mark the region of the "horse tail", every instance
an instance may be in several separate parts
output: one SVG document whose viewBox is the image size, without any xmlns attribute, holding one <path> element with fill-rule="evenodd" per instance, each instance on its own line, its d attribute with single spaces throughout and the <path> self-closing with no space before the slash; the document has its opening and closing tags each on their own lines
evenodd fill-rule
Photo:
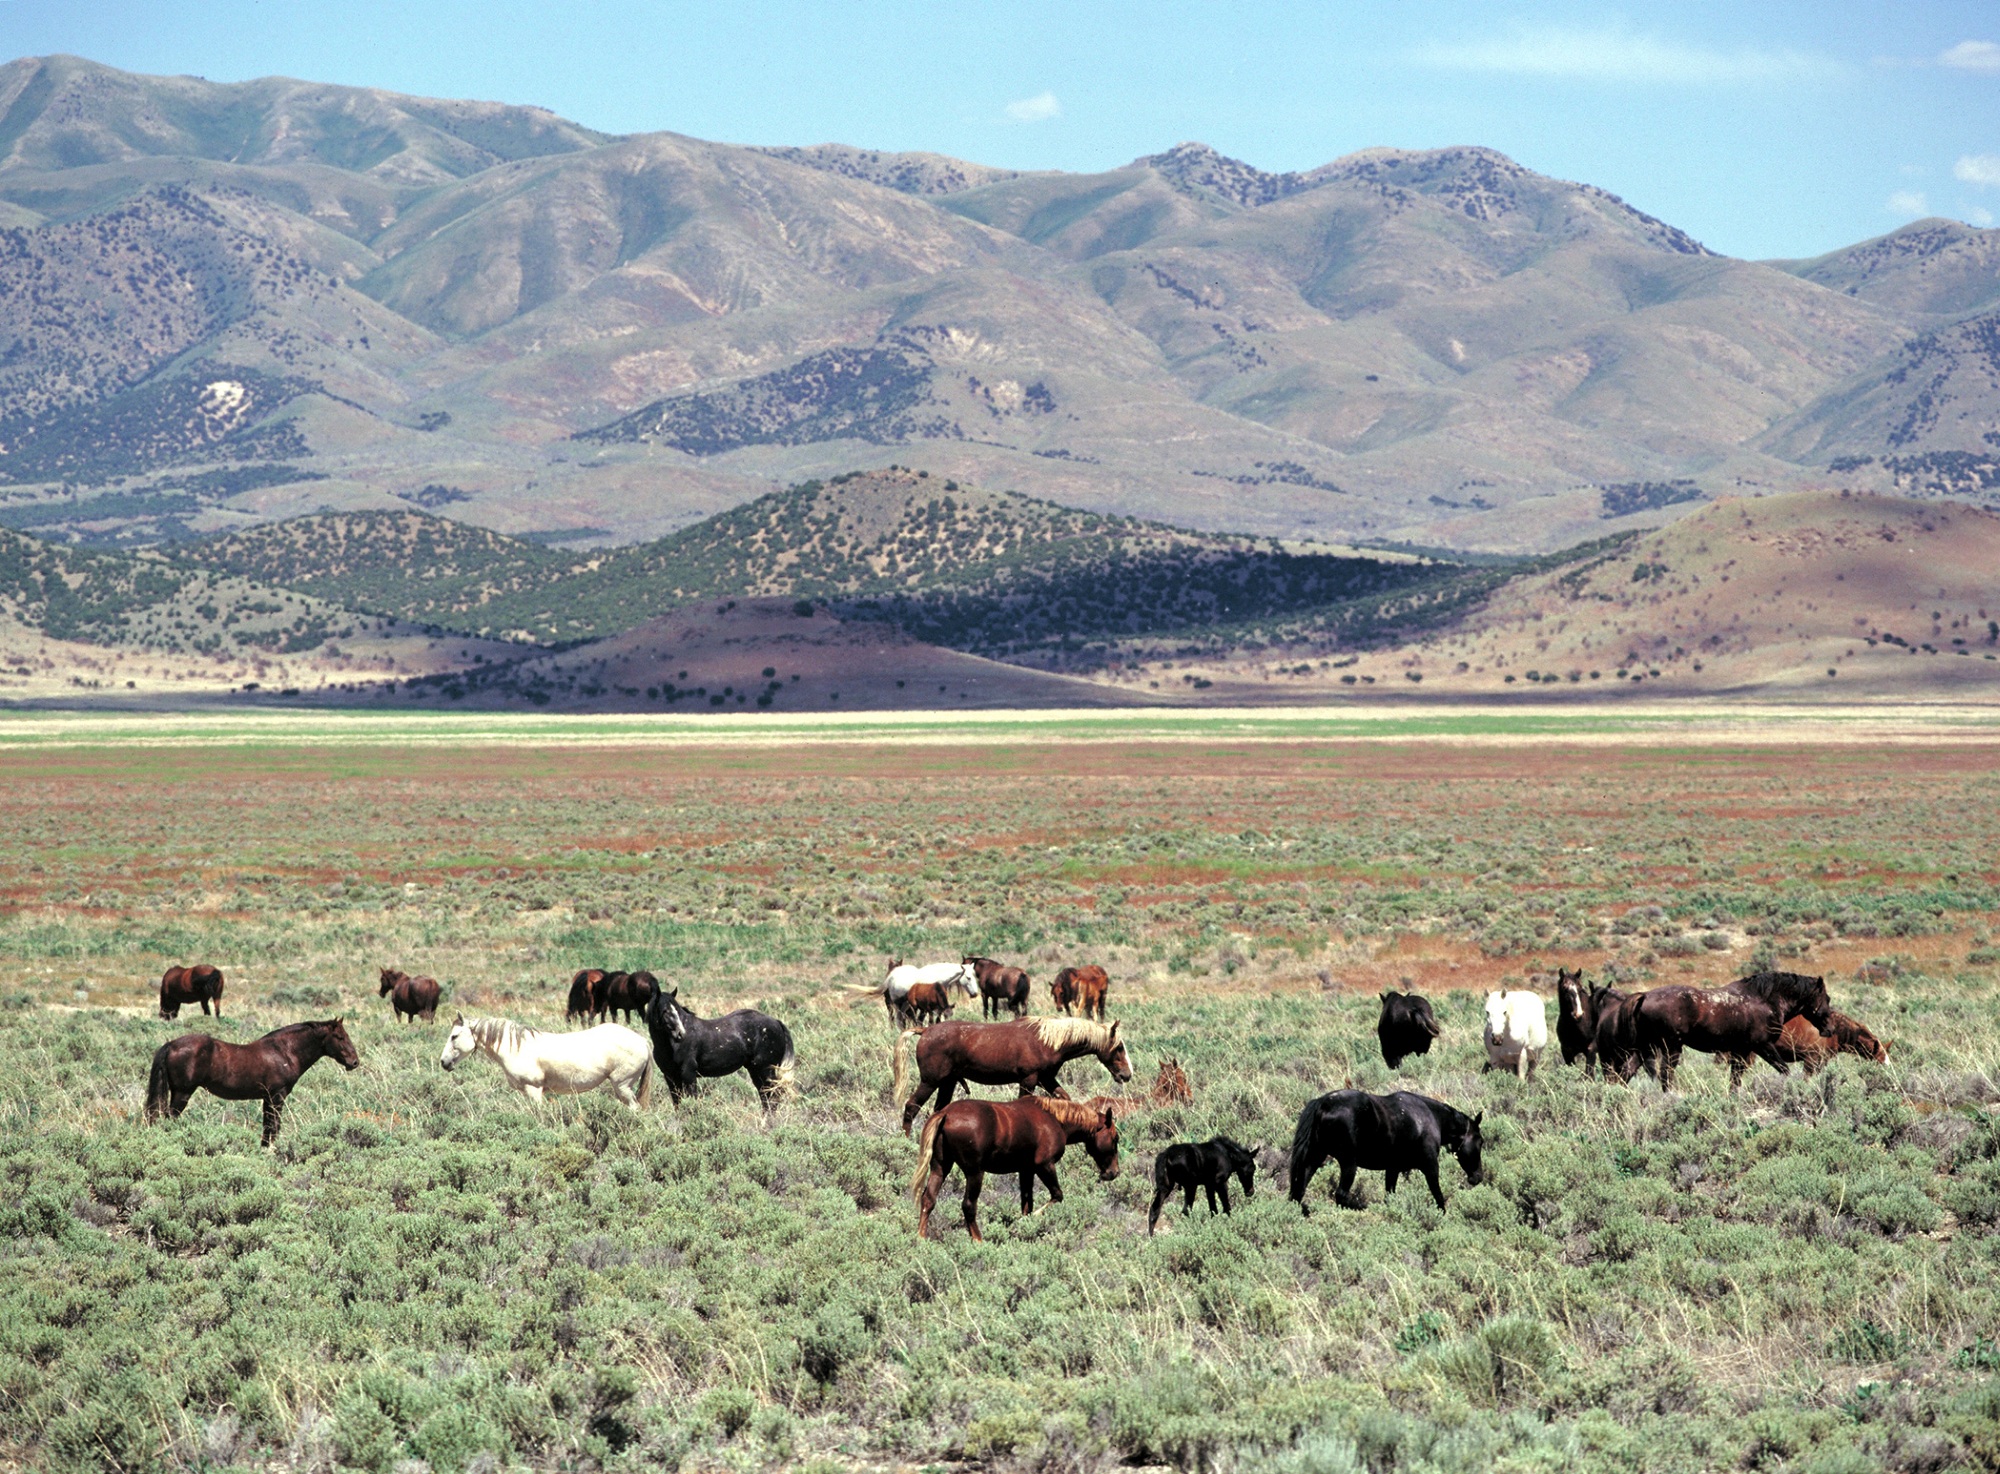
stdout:
<svg viewBox="0 0 2000 1474">
<path fill-rule="evenodd" d="M 934 1165 L 934 1158 L 940 1153 L 939 1132 L 943 1122 L 943 1111 L 936 1111 L 928 1118 L 919 1138 L 919 1150 L 916 1166 L 910 1181 L 910 1190 L 913 1198 L 920 1198 L 926 1180 Z"/>
<path fill-rule="evenodd" d="M 920 1038 L 924 1031 L 920 1029 L 905 1029 L 899 1035 L 893 1054 L 893 1092 L 892 1103 L 899 1105 L 907 1100 L 911 1092 L 911 1083 L 909 1079 L 908 1058 L 909 1040 Z"/>
<path fill-rule="evenodd" d="M 651 1099 L 654 1064 L 653 1052 L 649 1044 L 646 1050 L 639 1081 L 638 1096 L 639 1105 L 643 1108 L 649 1107 Z"/>
<path fill-rule="evenodd" d="M 789 1030 L 783 1030 L 785 1045 L 783 1056 L 772 1073 L 770 1095 L 775 1100 L 795 1100 L 799 1094 L 795 1073 L 795 1051 Z"/>
<path fill-rule="evenodd" d="M 1303 1201 L 1310 1176 L 1317 1164 L 1314 1159 L 1313 1140 L 1317 1123 L 1317 1114 L 1312 1105 L 1308 1105 L 1299 1117 L 1289 1157 L 1289 1195 L 1293 1201 Z"/>
<path fill-rule="evenodd" d="M 163 1044 L 155 1051 L 150 1068 L 145 1113 L 145 1118 L 149 1123 L 168 1109 L 171 1103 L 171 1084 L 169 1076 L 168 1057 L 171 1044 Z"/>
</svg>

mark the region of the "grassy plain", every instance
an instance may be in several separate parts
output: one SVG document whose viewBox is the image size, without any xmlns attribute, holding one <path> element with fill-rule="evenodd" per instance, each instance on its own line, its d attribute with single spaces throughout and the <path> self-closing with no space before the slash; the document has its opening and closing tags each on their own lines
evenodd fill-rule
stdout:
<svg viewBox="0 0 2000 1474">
<path fill-rule="evenodd" d="M 1302 1470 L 1959 1468 L 2000 1461 L 2000 949 L 2000 785 L 1992 740 L 1728 740 L 1613 731 L 1579 743 L 1537 724 L 1362 741 L 1341 730 L 1093 727 L 1078 741 L 1024 724 L 834 727 L 749 745 L 693 724 L 520 725 L 501 743 L 470 718 L 272 730 L 233 716 L 214 726 L 8 723 L 0 744 L 0 1463 L 57 1468 L 723 1468 L 971 1465 L 1050 1470 L 1150 1464 Z M 1026 962 L 1042 989 L 1062 960 L 1104 961 L 1143 1084 L 1169 1052 L 1189 1071 L 1193 1104 L 1128 1120 L 1124 1175 L 1107 1188 L 1070 1162 L 1067 1201 L 1024 1221 L 999 1185 L 986 1195 L 987 1245 L 914 1239 L 909 1146 L 893 1127 L 883 1013 L 861 993 L 889 955 L 944 958 L 967 949 Z M 1635 981 L 1724 980 L 1757 959 L 1826 972 L 1837 1001 L 1894 1042 L 1889 1062 L 1784 1079 L 1760 1068 L 1738 1099 L 1698 1060 L 1675 1096 L 1590 1083 L 1553 1061 L 1531 1082 L 1479 1073 L 1478 991 L 1564 962 Z M 752 1003 L 784 1016 L 798 1039 L 802 1095 L 767 1131 L 741 1078 L 637 1119 L 595 1097 L 532 1112 L 485 1066 L 440 1073 L 441 1031 L 393 1025 L 372 981 L 385 963 L 436 973 L 457 1005 L 559 1027 L 564 978 L 581 964 L 651 965 L 704 1014 Z M 1446 1039 L 1407 1079 L 1487 1118 L 1487 1185 L 1445 1168 L 1446 1212 L 1412 1191 L 1302 1218 L 1283 1198 L 1282 1152 L 1303 1101 L 1344 1083 L 1391 1088 L 1373 1041 L 1374 992 L 1407 979 L 1439 999 Z M 365 1064 L 307 1074 L 274 1154 L 257 1151 L 254 1111 L 203 1097 L 172 1127 L 136 1122 L 151 1049 L 189 1027 L 233 1037 L 345 1010 Z M 1266 1146 L 1257 1197 L 1233 1217 L 1143 1228 L 1155 1150 L 1220 1131 Z M 159 970 L 200 956 L 230 974 L 226 1019 L 150 1017 Z M 1106 1088 L 1087 1060 L 1068 1083 Z"/>
</svg>

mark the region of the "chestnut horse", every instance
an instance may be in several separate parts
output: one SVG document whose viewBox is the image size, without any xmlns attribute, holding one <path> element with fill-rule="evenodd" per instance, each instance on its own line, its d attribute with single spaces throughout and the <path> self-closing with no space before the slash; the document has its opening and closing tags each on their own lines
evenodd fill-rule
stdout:
<svg viewBox="0 0 2000 1474">
<path fill-rule="evenodd" d="M 606 974 L 602 969 L 582 969 L 573 976 L 564 1016 L 566 1020 L 590 1020 L 600 1012 L 599 997 Z"/>
<path fill-rule="evenodd" d="M 149 1076 L 145 1118 L 150 1123 L 164 1113 L 170 1120 L 181 1115 L 196 1089 L 206 1089 L 222 1099 L 263 1101 L 263 1146 L 270 1147 L 277 1136 L 284 1103 L 301 1075 L 320 1058 L 330 1056 L 350 1072 L 359 1065 L 359 1056 L 340 1019 L 296 1023 L 283 1026 L 247 1044 L 237 1045 L 200 1033 L 187 1034 L 161 1045 L 154 1055 Z"/>
<path fill-rule="evenodd" d="M 1094 1054 L 1119 1083 L 1132 1079 L 1132 1069 L 1115 1020 L 1106 1025 L 1086 1020 L 1050 1017 L 998 1023 L 945 1022 L 923 1030 L 906 1030 L 900 1035 L 892 1058 L 896 1100 L 904 1100 L 905 1135 L 924 1104 L 936 1091 L 938 1111 L 948 1105 L 958 1087 L 965 1084 L 1018 1085 L 1023 1096 L 1038 1090 L 1067 1098 L 1058 1078 L 1061 1065 L 1084 1054 Z M 912 1094 L 908 1082 L 908 1044 L 913 1037 L 918 1041 L 915 1052 L 919 1078 Z"/>
<path fill-rule="evenodd" d="M 949 989 L 942 984 L 918 983 L 912 985 L 905 994 L 900 1005 L 902 1020 L 906 1023 L 926 1024 L 943 1020 L 954 1011 Z"/>
<path fill-rule="evenodd" d="M 426 1023 L 433 1022 L 441 988 L 435 979 L 427 976 L 413 977 L 398 969 L 384 968 L 380 970 L 380 985 L 378 996 L 392 996 L 392 1010 L 398 1019 L 406 1022 L 420 1018 Z"/>
<path fill-rule="evenodd" d="M 1057 973 L 1051 984 L 1052 1001 L 1068 1015 L 1073 1004 L 1081 1016 L 1103 1020 L 1109 983 L 1108 973 L 1100 966 L 1088 965 L 1081 967 L 1065 967 Z"/>
<path fill-rule="evenodd" d="M 1822 1032 L 1803 1017 L 1794 1017 L 1786 1023 L 1779 1035 L 1776 1053 L 1788 1062 L 1800 1063 L 1809 1077 L 1841 1053 L 1849 1053 L 1874 1062 L 1886 1062 L 1889 1046 L 1878 1039 L 1867 1027 L 1848 1015 L 1835 1011 L 1829 1014 L 1829 1028 Z"/>
<path fill-rule="evenodd" d="M 1051 1201 L 1062 1202 L 1063 1194 L 1054 1169 L 1069 1143 L 1080 1143 L 1097 1166 L 1101 1181 L 1111 1181 L 1119 1172 L 1117 1128 L 1108 1109 L 1093 1109 L 1077 1102 L 1026 1098 L 1012 1102 L 958 1101 L 931 1115 L 920 1137 L 918 1160 L 910 1185 L 919 1209 L 918 1237 L 928 1237 L 930 1215 L 951 1168 L 958 1167 L 966 1178 L 961 1210 L 971 1239 L 982 1242 L 977 1216 L 978 1200 L 987 1172 L 1019 1173 L 1023 1216 L 1033 1213 L 1033 1186 L 1038 1178 L 1047 1189 Z"/>
<path fill-rule="evenodd" d="M 160 982 L 160 1017 L 164 1020 L 176 1019 L 182 1005 L 200 1002 L 204 1016 L 210 1014 L 212 1002 L 214 1017 L 222 1017 L 221 1001 L 224 989 L 224 977 L 220 970 L 210 964 L 198 964 L 193 966 L 174 966 L 165 971 Z"/>
<path fill-rule="evenodd" d="M 973 968 L 982 1001 L 982 1015 L 989 1019 L 998 1019 L 1003 1006 L 1017 1019 L 1025 1015 L 1030 1006 L 1030 975 L 1021 968 L 1005 965 L 986 957 L 964 956 L 961 963 Z"/>
<path fill-rule="evenodd" d="M 1739 1088 L 1750 1054 L 1764 1059 L 1782 1074 L 1789 1068 L 1776 1049 L 1781 1029 L 1792 1017 L 1803 1016 L 1817 1028 L 1829 1027 L 1830 1002 L 1821 977 L 1766 971 L 1745 976 L 1716 992 L 1676 984 L 1643 993 L 1629 1015 L 1633 1058 L 1643 1061 L 1668 1091 L 1684 1048 L 1721 1055 L 1730 1062 L 1732 1094 Z"/>
</svg>

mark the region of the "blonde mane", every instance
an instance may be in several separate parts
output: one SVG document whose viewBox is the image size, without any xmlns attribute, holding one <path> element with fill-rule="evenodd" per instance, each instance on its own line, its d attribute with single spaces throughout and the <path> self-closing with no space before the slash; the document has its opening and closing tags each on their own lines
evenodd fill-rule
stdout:
<svg viewBox="0 0 2000 1474">
<path fill-rule="evenodd" d="M 1100 1104 L 1045 1096 L 1033 1096 L 1033 1100 L 1066 1127 L 1089 1127 L 1101 1124 L 1104 1107 Z"/>
<path fill-rule="evenodd" d="M 1029 1020 L 1036 1028 L 1043 1044 L 1052 1049 L 1062 1049 L 1076 1043 L 1083 1043 L 1090 1049 L 1102 1051 L 1111 1045 L 1111 1027 L 1088 1019 L 1063 1016 L 1050 1016 Z"/>
<path fill-rule="evenodd" d="M 518 1053 L 526 1043 L 540 1032 L 511 1020 L 497 1017 L 479 1017 L 465 1019 L 466 1026 L 480 1044 L 495 1052 Z"/>
</svg>

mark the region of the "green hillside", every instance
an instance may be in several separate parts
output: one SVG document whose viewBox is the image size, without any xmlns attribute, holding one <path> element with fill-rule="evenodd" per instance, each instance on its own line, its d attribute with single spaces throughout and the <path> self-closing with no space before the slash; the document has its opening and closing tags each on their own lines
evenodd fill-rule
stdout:
<svg viewBox="0 0 2000 1474">
<path fill-rule="evenodd" d="M 1289 549 L 1268 540 L 1208 535 L 1070 509 L 1016 494 L 975 489 L 921 472 L 895 468 L 776 492 L 649 544 L 578 557 L 412 511 L 323 515 L 298 519 L 187 547 L 178 555 L 196 564 L 302 590 L 362 609 L 468 633 L 566 643 L 601 638 L 696 600 L 782 596 L 820 601 L 849 617 L 893 621 L 925 641 L 987 656 L 1044 665 L 1088 664 L 1120 641 L 1163 636 L 1202 641 L 1252 639 L 1277 626 L 1367 638 L 1424 610 L 1456 609 L 1506 572 Z"/>
</svg>

